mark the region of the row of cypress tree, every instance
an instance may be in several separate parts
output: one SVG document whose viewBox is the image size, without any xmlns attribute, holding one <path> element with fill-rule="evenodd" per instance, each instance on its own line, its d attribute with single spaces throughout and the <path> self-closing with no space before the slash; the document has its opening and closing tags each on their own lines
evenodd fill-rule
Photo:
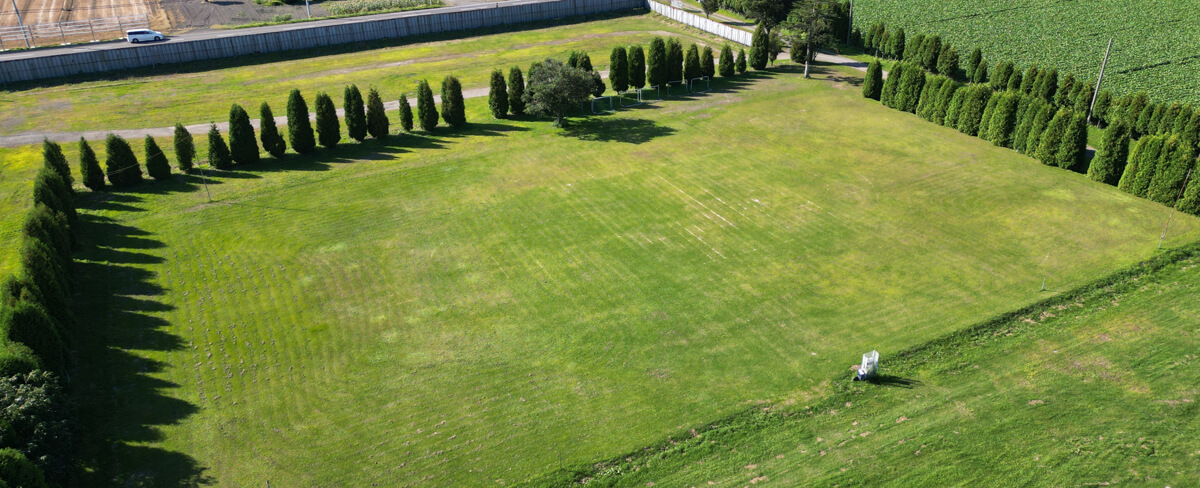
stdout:
<svg viewBox="0 0 1200 488">
<path fill-rule="evenodd" d="M 0 376 L 7 378 L 44 371 L 52 378 L 65 376 L 69 365 L 69 333 L 74 321 L 70 308 L 72 253 L 77 241 L 73 229 L 78 221 L 74 199 L 73 180 L 68 162 L 59 145 L 46 139 L 43 143 L 43 164 L 34 179 L 33 204 L 21 227 L 20 265 L 16 275 L 7 277 L 0 290 Z M 36 417 L 49 410 L 66 411 L 65 401 L 60 395 L 44 399 L 56 405 L 41 405 L 31 410 L 10 408 L 6 404 L 4 446 L 17 449 L 5 449 L 0 479 L 12 486 L 46 487 L 48 481 L 57 485 L 65 482 L 67 460 L 62 457 L 70 454 L 68 423 L 45 424 Z M 55 432 L 37 432 L 42 439 L 53 440 L 55 453 L 22 451 L 43 449 L 32 439 L 20 439 L 21 433 L 11 431 L 18 425 L 40 425 L 39 429 L 52 428 Z M 17 434 L 17 439 L 6 438 Z"/>
<path fill-rule="evenodd" d="M 863 47 L 875 51 L 877 55 L 914 63 L 935 74 L 942 74 L 957 80 L 963 79 L 960 75 L 960 57 L 958 51 L 949 43 L 942 40 L 940 36 L 918 35 L 906 40 L 904 29 L 900 28 L 894 33 L 887 30 L 884 23 L 880 22 L 871 26 L 862 38 Z M 966 72 L 967 80 L 973 77 L 977 67 L 969 66 Z"/>
</svg>

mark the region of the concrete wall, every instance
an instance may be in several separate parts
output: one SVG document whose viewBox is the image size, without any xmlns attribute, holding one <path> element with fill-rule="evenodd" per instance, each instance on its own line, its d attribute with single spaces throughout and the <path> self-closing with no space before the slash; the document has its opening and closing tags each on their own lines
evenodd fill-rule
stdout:
<svg viewBox="0 0 1200 488">
<path fill-rule="evenodd" d="M 671 7 L 653 0 L 648 0 L 649 7 L 654 12 L 667 17 L 673 20 L 721 37 L 746 46 L 751 45 L 752 33 L 747 31 L 726 25 L 689 12 Z"/>
<path fill-rule="evenodd" d="M 249 29 L 243 34 L 235 31 L 224 37 L 194 40 L 174 39 L 169 42 L 93 50 L 77 51 L 42 56 L 6 59 L 0 54 L 0 75 L 5 82 L 36 80 L 81 74 L 123 70 L 166 64 L 179 63 L 323 46 L 515 24 L 646 7 L 646 0 L 519 0 L 443 11 L 436 10 L 409 12 L 403 16 L 378 19 L 340 19 L 333 25 L 313 25 L 295 24 L 268 29 Z"/>
</svg>

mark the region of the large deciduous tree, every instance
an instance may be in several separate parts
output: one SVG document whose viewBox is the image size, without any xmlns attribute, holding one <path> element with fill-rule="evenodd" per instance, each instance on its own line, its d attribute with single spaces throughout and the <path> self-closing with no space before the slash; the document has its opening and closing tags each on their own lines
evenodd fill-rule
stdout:
<svg viewBox="0 0 1200 488">
<path fill-rule="evenodd" d="M 796 55 L 798 51 L 803 54 L 804 72 L 804 77 L 809 78 L 810 61 L 814 56 L 816 51 L 835 42 L 832 33 L 831 22 L 836 12 L 836 6 L 834 0 L 795 0 L 795 7 L 789 15 L 785 24 L 786 28 L 793 34 L 791 41 L 792 51 L 792 60 L 797 61 Z"/>
<path fill-rule="evenodd" d="M 592 79 L 589 73 L 581 69 L 571 67 L 552 59 L 547 59 L 529 71 L 529 89 L 525 95 L 528 108 L 532 113 L 554 117 L 556 127 L 562 127 L 565 123 L 565 116 L 568 111 L 575 109 L 588 100 L 592 89 Z"/>
</svg>

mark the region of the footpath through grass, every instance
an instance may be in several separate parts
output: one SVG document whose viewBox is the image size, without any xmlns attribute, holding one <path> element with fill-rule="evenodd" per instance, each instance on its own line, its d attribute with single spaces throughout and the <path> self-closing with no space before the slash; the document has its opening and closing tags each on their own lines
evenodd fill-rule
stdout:
<svg viewBox="0 0 1200 488">
<path fill-rule="evenodd" d="M 834 393 L 813 403 L 779 404 L 747 411 L 714 424 L 698 433 L 615 461 L 542 478 L 540 485 L 554 480 L 591 478 L 588 487 L 690 486 L 764 484 L 771 486 L 944 486 L 979 485 L 1103 486 L 1114 485 L 1184 486 L 1200 477 L 1200 368 L 1199 304 L 1194 298 L 1200 283 L 1200 244 L 1182 251 L 1167 253 L 1100 282 L 896 356 L 885 356 L 878 383 L 851 383 L 843 372 Z"/>
<path fill-rule="evenodd" d="M 862 30 L 881 20 L 890 28 L 903 27 L 908 36 L 918 34 L 939 35 L 956 46 L 964 62 L 974 48 L 980 47 L 989 63 L 1006 60 L 1025 66 L 1036 64 L 1053 67 L 1082 79 L 1097 80 L 1109 37 L 1115 39 L 1103 85 L 1119 95 L 1145 89 L 1154 100 L 1200 103 L 1200 83 L 1195 82 L 1200 57 L 1200 0 L 1097 0 L 1082 2 L 1051 0 L 1012 0 L 1002 2 L 971 0 L 860 0 L 854 3 L 854 24 Z"/>
<path fill-rule="evenodd" d="M 195 175 L 112 195 L 90 195 L 85 202 L 77 316 L 87 318 L 73 382 L 84 419 L 84 458 L 95 470 L 92 485 L 210 481 L 225 486 L 357 486 L 382 485 L 473 486 L 520 481 L 557 468 L 615 456 L 763 402 L 805 402 L 869 347 L 888 354 L 1048 296 L 1037 291 L 1044 277 L 1054 294 L 1151 255 L 1167 209 L 862 99 L 855 70 L 817 68 L 818 80 L 802 80 L 793 67 L 716 83 L 713 93 L 579 121 L 563 132 L 546 122 L 489 120 L 484 99 L 466 101 L 471 125 L 466 131 L 411 135 L 220 173 L 210 185 L 216 202 L 208 203 Z M 1168 247 L 1200 238 L 1198 220 L 1177 214 Z"/>
</svg>

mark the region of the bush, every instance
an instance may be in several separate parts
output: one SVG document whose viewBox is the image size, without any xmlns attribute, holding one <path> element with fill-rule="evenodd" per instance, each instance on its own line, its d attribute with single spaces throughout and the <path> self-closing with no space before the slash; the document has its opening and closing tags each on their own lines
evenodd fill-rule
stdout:
<svg viewBox="0 0 1200 488">
<path fill-rule="evenodd" d="M 702 76 L 702 72 L 700 62 L 699 49 L 695 44 L 691 44 L 687 51 L 684 64 L 684 71 L 683 75 L 685 82 Z"/>
<path fill-rule="evenodd" d="M 1043 103 L 1035 115 L 1027 137 L 1024 149 L 1025 154 L 1036 159 L 1035 155 L 1040 145 L 1042 136 L 1048 126 L 1057 112 L 1057 110 L 1052 103 L 1039 99 Z"/>
<path fill-rule="evenodd" d="M 618 46 L 613 48 L 610 57 L 609 78 L 614 92 L 620 93 L 626 91 L 629 87 L 629 77 L 628 54 L 624 46 Z"/>
<path fill-rule="evenodd" d="M 1054 103 L 1062 108 L 1070 108 L 1074 105 L 1071 96 L 1071 94 L 1075 88 L 1076 82 L 1075 78 L 1073 74 L 1068 74 L 1060 80 L 1054 95 Z"/>
<path fill-rule="evenodd" d="M 932 121 L 938 103 L 938 99 L 942 85 L 949 80 L 948 78 L 941 76 L 926 75 L 924 84 L 916 110 L 916 114 L 927 121 Z"/>
<path fill-rule="evenodd" d="M 1112 94 L 1107 90 L 1103 90 L 1098 95 L 1092 111 L 1095 118 L 1103 125 L 1113 124 L 1111 111 L 1113 100 Z M 1125 129 L 1128 129 L 1127 124 Z"/>
<path fill-rule="evenodd" d="M 1036 91 L 1038 95 L 1044 100 L 1051 103 L 1054 103 L 1054 97 L 1058 84 L 1058 74 L 1056 69 L 1052 68 L 1045 72 Z"/>
<path fill-rule="evenodd" d="M 667 83 L 677 83 L 681 81 L 683 77 L 684 51 L 682 45 L 678 39 L 672 37 L 667 40 L 666 60 Z"/>
<path fill-rule="evenodd" d="M 644 50 L 640 44 L 627 48 L 627 68 L 628 84 L 630 89 L 640 89 L 646 86 L 646 59 Z"/>
<path fill-rule="evenodd" d="M 1022 73 L 1018 70 L 1014 69 L 1011 75 L 1008 79 L 1006 90 L 1012 91 L 1015 93 L 1019 92 L 1022 81 Z"/>
<path fill-rule="evenodd" d="M 881 93 L 884 83 L 882 77 L 882 65 L 877 59 L 873 59 L 868 66 L 863 85 L 863 97 L 875 100 L 880 100 Z"/>
<path fill-rule="evenodd" d="M 937 64 L 937 72 L 956 80 L 959 79 L 959 56 L 956 50 L 950 44 L 945 44 L 938 57 Z"/>
<path fill-rule="evenodd" d="M 984 111 L 991 95 L 991 90 L 985 85 L 979 84 L 968 87 L 966 96 L 964 98 L 957 117 L 957 129 L 961 132 L 974 136 L 978 134 L 979 126 Z"/>
<path fill-rule="evenodd" d="M 988 82 L 988 72 L 986 63 L 981 62 L 973 73 L 971 82 L 980 84 Z"/>
<path fill-rule="evenodd" d="M 901 57 L 903 61 L 914 65 L 923 67 L 922 58 L 922 51 L 925 40 L 925 36 L 921 33 L 906 40 L 906 43 Z"/>
<path fill-rule="evenodd" d="M 249 117 L 243 107 L 236 103 L 231 106 L 229 120 L 230 131 L 229 142 L 231 157 L 235 163 L 243 165 L 257 163 L 259 159 L 259 149 Z"/>
<path fill-rule="evenodd" d="M 748 70 L 747 63 L 747 57 L 746 52 L 743 47 L 739 52 L 736 62 L 736 70 L 738 74 L 743 74 Z"/>
<path fill-rule="evenodd" d="M 967 61 L 966 72 L 968 78 L 972 77 L 980 65 L 984 64 L 981 49 L 977 48 L 972 51 L 972 52 Z"/>
<path fill-rule="evenodd" d="M 287 107 L 287 121 L 289 133 L 289 144 L 298 154 L 308 154 L 315 151 L 316 145 L 307 105 L 299 90 L 294 89 L 290 92 Z"/>
<path fill-rule="evenodd" d="M 1020 90 L 1022 93 L 1027 95 L 1032 94 L 1034 87 L 1040 73 L 1039 68 L 1035 65 L 1030 67 L 1025 71 L 1020 84 Z"/>
<path fill-rule="evenodd" d="M 121 188 L 131 186 L 141 182 L 143 178 L 141 168 L 137 159 L 128 143 L 122 137 L 109 133 L 106 139 L 106 175 L 109 182 L 115 187 Z"/>
<path fill-rule="evenodd" d="M 942 39 L 937 35 L 927 38 L 922 49 L 922 65 L 927 69 L 931 71 L 938 72 L 938 66 L 939 56 L 942 51 Z"/>
<path fill-rule="evenodd" d="M 897 109 L 911 113 L 915 112 L 918 104 L 921 92 L 924 87 L 926 77 L 926 73 L 918 66 L 911 64 L 907 64 L 904 70 L 902 78 L 900 82 L 894 103 Z"/>
<path fill-rule="evenodd" d="M 708 46 L 705 46 L 702 51 L 700 57 L 702 74 L 710 79 L 714 77 L 716 73 L 716 68 L 714 62 L 714 54 L 712 48 Z"/>
<path fill-rule="evenodd" d="M 990 129 L 992 117 L 1002 92 L 993 92 L 989 97 L 981 117 L 977 134 L 978 137 L 985 140 L 990 140 Z"/>
<path fill-rule="evenodd" d="M 217 169 L 226 170 L 233 168 L 233 161 L 231 157 L 230 151 L 225 142 L 223 137 L 215 124 L 210 124 L 210 129 L 208 134 L 209 150 L 209 164 Z"/>
<path fill-rule="evenodd" d="M 1134 156 L 1138 163 L 1138 171 L 1129 189 L 1131 193 L 1137 196 L 1144 197 L 1148 194 L 1152 181 L 1164 154 L 1169 154 L 1168 138 L 1160 136 L 1147 136 L 1142 139 L 1149 139 L 1143 147 L 1140 143 L 1141 149 Z"/>
<path fill-rule="evenodd" d="M 40 469 L 18 450 L 11 448 L 2 448 L 0 452 L 0 481 L 4 482 L 6 487 L 37 488 L 48 488 L 44 476 Z"/>
<path fill-rule="evenodd" d="M 91 190 L 96 191 L 102 190 L 105 185 L 105 177 L 103 172 L 100 167 L 95 153 L 85 139 L 80 137 L 80 168 L 81 178 L 84 185 Z M 182 126 L 177 124 L 177 128 Z"/>
<path fill-rule="evenodd" d="M 1071 113 L 1065 109 L 1059 109 L 1046 127 L 1045 131 L 1041 134 L 1037 148 L 1034 157 L 1045 165 L 1056 166 L 1056 155 L 1060 147 L 1063 143 L 1071 118 Z"/>
<path fill-rule="evenodd" d="M 35 204 L 33 210 L 28 213 L 23 224 L 22 231 L 25 236 L 38 240 L 44 243 L 54 251 L 55 255 L 63 266 L 68 266 L 71 262 L 72 245 L 70 235 L 70 227 L 65 217 L 61 212 L 54 210 L 43 204 Z"/>
<path fill-rule="evenodd" d="M 762 23 L 759 23 L 753 34 L 751 48 L 749 55 L 749 65 L 756 70 L 762 70 L 766 69 L 769 59 L 769 53 L 770 49 L 769 42 L 769 36 Z"/>
<path fill-rule="evenodd" d="M 508 81 L 508 96 L 507 98 L 510 112 L 514 115 L 524 115 L 526 107 L 523 97 L 525 89 L 525 83 L 522 71 L 519 67 L 514 66 L 510 69 Z M 405 130 L 411 130 L 411 124 Z"/>
<path fill-rule="evenodd" d="M 736 70 L 734 58 L 730 45 L 726 44 L 722 48 L 718 67 L 720 76 L 725 77 L 730 77 L 734 75 Z"/>
<path fill-rule="evenodd" d="M 659 87 L 663 87 L 668 80 L 668 76 L 666 47 L 664 41 L 661 37 L 656 37 L 650 42 L 649 55 L 647 60 L 648 80 L 649 86 Z"/>
<path fill-rule="evenodd" d="M 1091 162 L 1087 174 L 1090 179 L 1110 185 L 1117 185 L 1126 165 L 1129 151 L 1130 137 L 1130 128 L 1123 122 L 1119 121 L 1106 128 L 1103 144 Z"/>
<path fill-rule="evenodd" d="M 1004 147 L 1011 147 L 1017 119 L 1017 109 L 1020 98 L 1015 92 L 1010 91 L 1002 93 L 996 105 L 989 124 L 988 139 L 992 141 L 994 145 Z"/>
<path fill-rule="evenodd" d="M 1195 166 L 1196 156 L 1196 147 L 1179 139 L 1179 135 L 1172 135 L 1168 146 L 1172 150 L 1168 153 L 1165 149 L 1160 155 L 1160 162 L 1149 186 L 1147 194 L 1147 198 L 1165 205 L 1174 206 L 1176 198 L 1180 195 L 1184 181 L 1189 171 Z"/>
<path fill-rule="evenodd" d="M 363 100 L 360 91 L 356 85 L 352 84 L 345 87 L 343 93 L 343 108 L 347 131 L 348 136 L 356 141 L 362 142 L 367 136 L 367 124 Z"/>
<path fill-rule="evenodd" d="M 40 306 L 27 302 L 19 301 L 6 316 L 0 319 L 9 321 L 8 331 L 10 340 L 21 343 L 28 347 L 39 361 L 42 369 L 62 375 L 67 369 L 66 347 L 57 327 L 47 313 Z"/>
<path fill-rule="evenodd" d="M 68 482 L 71 455 L 74 451 L 73 436 L 69 428 L 71 417 L 66 396 L 53 374 L 43 371 L 37 371 L 18 376 L 0 377 L 0 424 L 5 426 L 7 445 L 21 452 L 44 472 L 50 485 L 71 486 Z M 9 485 L 14 488 L 21 485 Z"/>
<path fill-rule="evenodd" d="M 891 58 L 900 58 L 904 53 L 906 45 L 905 32 L 903 28 L 899 28 L 894 32 L 889 32 L 888 38 L 888 53 Z"/>
<path fill-rule="evenodd" d="M 880 101 L 884 105 L 892 108 L 896 108 L 895 102 L 905 67 L 904 63 L 895 63 L 883 84 Z"/>
<path fill-rule="evenodd" d="M 366 116 L 367 130 L 371 137 L 375 139 L 385 139 L 389 134 L 389 128 L 390 124 L 381 97 L 376 89 L 372 87 L 369 90 L 366 105 Z M 503 83 L 503 78 L 501 75 L 501 80 Z"/>
<path fill-rule="evenodd" d="M 272 110 L 267 102 L 263 102 L 260 106 L 260 139 L 264 149 L 276 159 L 282 158 L 286 150 L 286 144 L 277 127 Z"/>
<path fill-rule="evenodd" d="M 503 73 L 500 69 L 494 69 L 491 74 L 490 78 L 489 95 L 489 108 L 494 118 L 499 119 L 506 118 L 508 111 L 508 88 Z"/>
<path fill-rule="evenodd" d="M 1056 165 L 1061 168 L 1079 172 L 1085 172 L 1087 140 L 1087 129 L 1086 114 L 1078 113 L 1072 111 L 1067 123 L 1066 130 L 1054 157 Z"/>
<path fill-rule="evenodd" d="M 171 178 L 171 170 L 167 158 L 151 135 L 146 135 L 144 142 L 144 152 L 147 158 L 146 167 L 149 176 L 157 180 L 165 180 Z"/>
<path fill-rule="evenodd" d="M 420 126 L 424 131 L 429 132 L 434 130 L 438 123 L 438 115 L 435 104 L 432 91 L 427 81 L 423 80 L 419 83 L 417 90 L 417 109 Z"/>
<path fill-rule="evenodd" d="M 398 101 L 401 121 L 401 128 L 406 132 L 410 132 L 413 130 L 414 124 L 412 109 L 410 104 L 405 94 L 402 93 Z"/>
<path fill-rule="evenodd" d="M 326 93 L 322 92 L 318 92 L 315 99 L 316 129 L 318 143 L 323 147 L 328 148 L 335 148 L 341 139 L 341 129 L 339 120 L 337 116 L 335 106 L 330 96 Z"/>
<path fill-rule="evenodd" d="M 945 119 L 952 102 L 960 87 L 953 79 L 947 78 L 942 84 L 937 97 L 937 104 L 931 118 L 932 121 L 940 125 L 946 125 Z"/>
<path fill-rule="evenodd" d="M 43 160 L 44 166 L 49 168 L 57 173 L 63 180 L 68 190 L 73 193 L 73 180 L 67 159 L 63 153 L 60 145 L 47 139 L 43 139 Z"/>
</svg>

